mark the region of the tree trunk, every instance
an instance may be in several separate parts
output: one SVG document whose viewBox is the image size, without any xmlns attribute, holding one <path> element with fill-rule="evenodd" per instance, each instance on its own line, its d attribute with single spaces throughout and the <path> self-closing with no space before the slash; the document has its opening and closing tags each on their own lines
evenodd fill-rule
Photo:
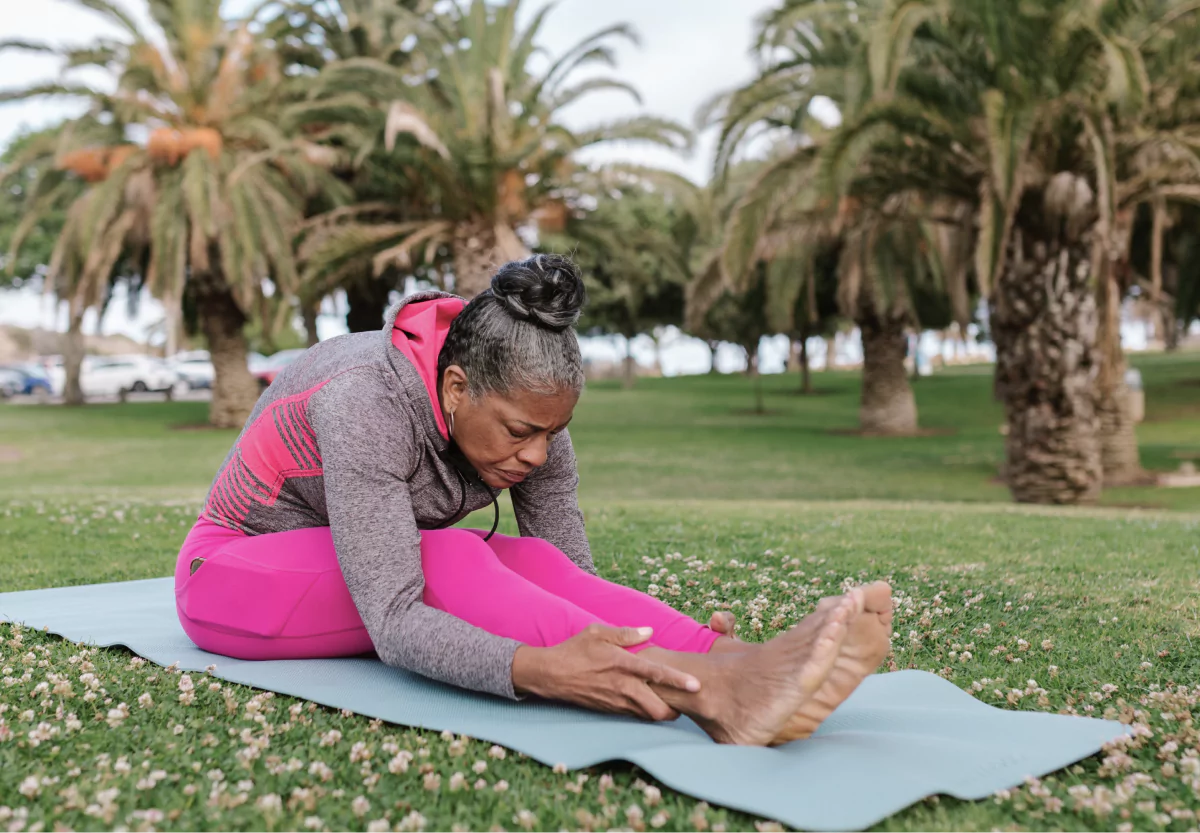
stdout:
<svg viewBox="0 0 1200 833">
<path fill-rule="evenodd" d="M 761 375 L 759 371 L 759 360 L 757 347 L 744 347 L 747 357 L 747 372 L 751 379 L 753 384 L 755 399 L 755 414 L 765 414 L 765 406 Z"/>
<path fill-rule="evenodd" d="M 917 431 L 917 412 L 914 397 L 904 363 L 907 341 L 903 321 L 866 314 L 858 322 L 862 337 L 863 355 L 862 394 L 860 410 L 860 427 L 865 434 L 910 435 Z"/>
<path fill-rule="evenodd" d="M 1089 286 L 1092 271 L 1090 231 L 1070 239 L 1060 223 L 1047 221 L 1041 214 L 1042 193 L 1027 194 L 1032 210 L 1018 214 L 991 301 L 991 329 L 996 349 L 995 392 L 1004 404 L 1008 427 L 1006 477 L 1013 498 L 1022 503 L 1071 504 L 1094 502 L 1100 492 L 1102 477 L 1098 419 L 1095 406 L 1097 305 Z"/>
<path fill-rule="evenodd" d="M 506 263 L 528 257 L 530 253 L 511 230 L 506 227 L 494 225 L 480 219 L 463 225 L 455 231 L 453 244 L 454 292 L 469 300 L 490 287 L 491 279 L 497 269 Z"/>
<path fill-rule="evenodd" d="M 1164 333 L 1164 348 L 1166 352 L 1173 352 L 1179 349 L 1180 342 L 1180 334 L 1182 329 L 1179 325 L 1178 319 L 1171 313 L 1164 311 L 1162 314 L 1162 318 Z"/>
<path fill-rule="evenodd" d="M 320 301 L 300 300 L 301 313 L 306 337 L 306 346 L 311 347 L 317 344 L 319 341 L 317 326 L 317 320 L 320 308 Z"/>
<path fill-rule="evenodd" d="M 208 344 L 214 375 L 209 421 L 213 426 L 223 428 L 239 428 L 243 426 L 254 407 L 260 392 L 257 380 L 251 375 L 247 366 L 247 343 L 243 330 L 246 318 L 223 279 L 210 279 L 196 289 L 196 300 L 199 322 Z"/>
<path fill-rule="evenodd" d="M 812 394 L 810 359 L 808 351 L 807 338 L 806 334 L 801 334 L 799 342 L 799 360 L 801 379 L 801 384 L 800 393 L 805 395 Z"/>
<path fill-rule="evenodd" d="M 1129 392 L 1124 379 L 1126 364 L 1120 341 L 1120 314 L 1121 292 L 1111 265 L 1100 264 L 1097 289 L 1098 312 L 1096 407 L 1099 420 L 1101 461 L 1105 483 L 1111 485 L 1134 483 L 1142 477 L 1135 426 L 1129 400 Z"/>
<path fill-rule="evenodd" d="M 348 307 L 346 317 L 348 330 L 353 333 L 377 331 L 382 328 L 390 293 L 390 286 L 384 281 L 370 277 L 366 277 L 349 283 L 345 289 Z"/>
<path fill-rule="evenodd" d="M 1175 313 L 1175 294 L 1178 290 L 1178 268 L 1174 265 L 1168 265 L 1163 267 L 1164 288 L 1168 294 L 1160 302 L 1159 309 L 1164 347 L 1168 353 L 1177 350 L 1180 344 L 1181 332 L 1180 322 Z"/>
<path fill-rule="evenodd" d="M 826 346 L 825 370 L 828 371 L 835 369 L 837 365 L 837 341 L 835 336 L 828 336 L 824 339 Z"/>
<path fill-rule="evenodd" d="M 626 390 L 632 389 L 635 385 L 636 377 L 636 363 L 631 352 L 631 337 L 625 335 L 625 355 L 623 359 L 622 388 Z"/>
<path fill-rule="evenodd" d="M 720 342 L 716 340 L 707 339 L 706 343 L 710 350 L 711 357 L 710 364 L 709 375 L 715 375 L 719 373 L 716 363 L 717 352 Z"/>
<path fill-rule="evenodd" d="M 69 322 L 64 341 L 63 358 L 64 380 L 63 396 L 64 406 L 81 406 L 85 404 L 85 399 L 81 385 L 81 369 L 85 351 L 84 335 L 82 328 L 84 309 L 76 309 L 72 302 L 69 306 Z"/>
</svg>

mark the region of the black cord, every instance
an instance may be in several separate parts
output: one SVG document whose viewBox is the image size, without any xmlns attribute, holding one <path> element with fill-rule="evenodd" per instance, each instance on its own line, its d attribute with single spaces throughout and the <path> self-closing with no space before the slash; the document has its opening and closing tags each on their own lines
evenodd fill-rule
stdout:
<svg viewBox="0 0 1200 833">
<path fill-rule="evenodd" d="M 468 484 L 465 476 L 456 466 L 455 470 L 462 486 L 462 491 L 458 508 L 452 517 L 442 524 L 442 528 L 448 527 L 462 512 L 465 505 L 468 488 Z M 491 529 L 483 540 L 488 541 L 494 536 L 498 528 L 500 513 L 498 501 L 498 496 L 494 495 L 492 503 L 494 510 L 494 519 Z"/>
<path fill-rule="evenodd" d="M 494 516 L 494 521 L 492 527 L 487 536 L 483 539 L 485 542 L 490 540 L 496 532 L 499 522 L 499 514 L 500 516 L 498 501 L 498 496 L 493 496 L 493 506 L 495 511 Z"/>
</svg>

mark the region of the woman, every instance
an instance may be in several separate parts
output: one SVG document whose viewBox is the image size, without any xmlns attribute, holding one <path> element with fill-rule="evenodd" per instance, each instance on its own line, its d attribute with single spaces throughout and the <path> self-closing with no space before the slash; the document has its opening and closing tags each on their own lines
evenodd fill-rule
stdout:
<svg viewBox="0 0 1200 833">
<path fill-rule="evenodd" d="M 807 736 L 878 664 L 888 649 L 891 617 L 890 590 L 883 583 L 823 601 L 816 612 L 786 634 L 759 646 L 725 636 L 732 622 L 714 617 L 718 630 L 703 626 L 651 597 L 596 576 L 576 496 L 578 477 L 567 427 L 583 386 L 580 351 L 573 329 L 585 297 L 581 277 L 567 258 L 542 255 L 501 267 L 488 290 L 470 302 L 436 291 L 412 296 L 391 313 L 383 333 L 352 334 L 320 343 L 282 371 L 264 394 L 217 475 L 202 514 L 182 547 L 176 570 L 177 609 L 186 634 L 204 650 L 246 659 L 348 656 L 374 650 L 385 663 L 455 685 L 510 698 L 531 694 L 660 721 L 686 712 L 719 742 L 765 745 Z M 503 489 L 510 490 L 521 538 L 448 527 L 494 501 Z"/>
</svg>

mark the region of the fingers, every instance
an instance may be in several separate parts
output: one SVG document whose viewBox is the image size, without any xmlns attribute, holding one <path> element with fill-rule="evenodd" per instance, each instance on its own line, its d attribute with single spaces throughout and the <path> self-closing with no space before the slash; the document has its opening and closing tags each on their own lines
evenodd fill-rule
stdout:
<svg viewBox="0 0 1200 833">
<path fill-rule="evenodd" d="M 653 629 L 647 627 L 639 628 L 627 627 L 615 628 L 592 624 L 584 632 L 601 640 L 620 647 L 629 647 L 645 643 L 653 635 Z"/>
<path fill-rule="evenodd" d="M 647 684 L 631 679 L 622 691 L 628 702 L 631 711 L 644 719 L 655 721 L 667 721 L 677 719 L 680 714 L 659 697 Z"/>
<path fill-rule="evenodd" d="M 677 669 L 627 653 L 620 664 L 622 669 L 635 676 L 646 683 L 694 693 L 700 690 L 700 681 L 693 676 Z"/>
</svg>

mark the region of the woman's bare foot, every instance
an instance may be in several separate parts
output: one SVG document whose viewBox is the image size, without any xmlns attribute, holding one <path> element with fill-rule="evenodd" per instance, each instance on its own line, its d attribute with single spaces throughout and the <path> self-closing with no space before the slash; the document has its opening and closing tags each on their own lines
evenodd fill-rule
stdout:
<svg viewBox="0 0 1200 833">
<path fill-rule="evenodd" d="M 814 613 L 788 632 L 753 650 L 707 657 L 712 664 L 698 702 L 677 706 L 687 713 L 717 742 L 742 745 L 768 745 L 815 692 L 823 686 L 841 652 L 842 644 L 860 609 L 861 600 L 846 596 L 829 599 Z"/>
<path fill-rule="evenodd" d="M 851 621 L 832 670 L 815 693 L 804 701 L 769 744 L 776 745 L 811 736 L 838 706 L 848 698 L 863 680 L 875 672 L 889 651 L 893 611 L 890 586 L 884 582 L 877 582 L 851 591 L 861 604 L 858 614 Z"/>
</svg>

